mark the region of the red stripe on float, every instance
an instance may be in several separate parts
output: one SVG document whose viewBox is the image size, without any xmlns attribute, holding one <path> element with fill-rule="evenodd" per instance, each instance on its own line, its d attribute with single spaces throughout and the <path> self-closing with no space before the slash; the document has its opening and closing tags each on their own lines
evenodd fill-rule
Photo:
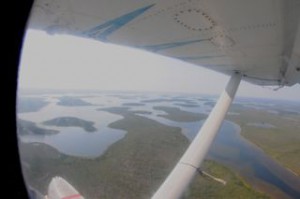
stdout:
<svg viewBox="0 0 300 199">
<path fill-rule="evenodd" d="M 75 194 L 73 195 L 67 196 L 60 199 L 73 199 L 81 197 L 81 195 L 79 194 Z"/>
</svg>

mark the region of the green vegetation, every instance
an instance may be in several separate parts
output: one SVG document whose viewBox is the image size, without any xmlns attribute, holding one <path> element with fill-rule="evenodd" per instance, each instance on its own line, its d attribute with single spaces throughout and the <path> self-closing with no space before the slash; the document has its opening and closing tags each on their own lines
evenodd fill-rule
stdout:
<svg viewBox="0 0 300 199">
<path fill-rule="evenodd" d="M 194 104 L 194 102 L 188 99 L 181 99 L 175 98 L 171 99 L 159 98 L 157 99 L 143 100 L 140 102 L 145 103 L 155 103 L 159 102 L 157 103 L 162 102 L 179 102 L 188 104 L 190 103 Z"/>
<path fill-rule="evenodd" d="M 258 199 L 263 199 L 270 198 L 266 195 L 258 192 L 254 190 L 247 184 L 237 175 L 227 168 L 210 160 L 206 160 L 202 166 L 203 170 L 207 172 L 212 175 L 222 179 L 226 181 L 226 185 L 220 184 L 222 183 L 217 182 L 210 178 L 200 175 L 196 176 L 188 189 L 185 193 L 183 198 L 196 199 L 202 198 L 205 199 L 228 199 L 236 198 L 251 199 L 253 198 Z"/>
<path fill-rule="evenodd" d="M 34 112 L 38 111 L 42 108 L 49 104 L 49 103 L 44 100 L 43 98 L 31 97 L 19 97 L 17 101 L 17 112 L 19 113 Z"/>
<path fill-rule="evenodd" d="M 213 101 L 208 101 L 204 103 L 204 105 L 214 107 L 214 105 L 217 103 Z"/>
<path fill-rule="evenodd" d="M 239 112 L 241 115 L 227 115 L 227 119 L 233 121 L 241 127 L 241 134 L 253 143 L 254 143 L 262 149 L 269 155 L 280 163 L 285 167 L 290 169 L 294 172 L 300 175 L 300 164 L 299 166 L 300 158 L 300 122 L 300 115 L 290 114 L 288 112 L 284 112 L 284 116 L 280 114 L 271 113 L 263 109 L 255 109 L 238 105 L 233 105 L 230 111 Z M 247 125 L 250 123 L 264 123 L 269 124 L 275 126 L 275 128 L 264 128 L 253 126 Z M 271 108 L 268 109 L 272 110 Z"/>
<path fill-rule="evenodd" d="M 32 122 L 20 119 L 18 119 L 17 122 L 17 131 L 19 135 L 49 135 L 59 133 L 59 131 L 55 130 L 41 128 L 36 126 L 36 124 Z"/>
<path fill-rule="evenodd" d="M 106 111 L 123 116 L 124 118 L 109 125 L 112 128 L 125 130 L 127 133 L 124 138 L 114 144 L 100 157 L 93 159 L 81 158 L 73 157 L 61 154 L 56 149 L 44 144 L 30 143 L 20 143 L 20 150 L 23 168 L 26 181 L 33 187 L 45 194 L 50 180 L 55 176 L 61 176 L 71 183 L 79 192 L 87 198 L 93 199 L 100 198 L 150 198 L 167 176 L 184 152 L 189 143 L 185 136 L 182 135 L 180 128 L 167 126 L 150 119 L 136 115 L 127 108 L 121 107 L 100 109 Z M 209 163 L 205 169 L 213 174 L 226 179 L 229 184 L 219 189 L 219 184 L 215 182 L 209 182 L 205 189 L 198 189 L 204 184 L 200 179 L 196 179 L 186 197 L 191 198 L 198 198 L 201 196 L 208 198 L 213 190 L 222 191 L 223 195 L 215 193 L 216 198 L 219 196 L 230 198 L 242 196 L 246 198 L 258 198 L 262 195 L 251 189 L 238 178 L 226 169 L 214 163 Z"/>
<path fill-rule="evenodd" d="M 178 105 L 178 106 L 191 108 L 195 107 L 199 107 L 199 105 L 195 104 L 188 104 L 180 103 L 176 103 L 173 105 Z"/>
<path fill-rule="evenodd" d="M 170 120 L 178 122 L 190 122 L 199 121 L 206 118 L 208 116 L 203 114 L 198 113 L 194 113 L 181 110 L 180 109 L 175 107 L 160 106 L 156 106 L 152 109 L 164 111 L 168 114 L 160 115 L 158 116 L 163 117 Z"/>
<path fill-rule="evenodd" d="M 144 106 L 144 104 L 142 103 L 123 103 L 123 106 Z"/>
<path fill-rule="evenodd" d="M 63 106 L 89 106 L 94 104 L 92 104 L 87 102 L 76 97 L 66 96 L 64 96 L 62 97 L 59 98 L 60 101 L 56 104 Z"/>
<path fill-rule="evenodd" d="M 93 125 L 94 125 L 94 122 L 84 120 L 79 118 L 73 117 L 59 117 L 57 118 L 56 118 L 43 122 L 43 124 L 48 125 L 56 126 L 69 127 L 80 127 L 84 129 L 85 131 L 89 132 L 93 132 L 97 130 Z"/>
<path fill-rule="evenodd" d="M 208 98 L 199 98 L 196 100 L 204 102 L 210 101 L 214 101 L 212 99 Z"/>
<path fill-rule="evenodd" d="M 145 114 L 149 115 L 152 113 L 150 111 L 136 110 L 137 111 L 132 111 L 132 113 L 137 114 Z"/>
<path fill-rule="evenodd" d="M 274 109 L 279 112 L 277 113 L 281 116 L 287 117 L 286 116 L 288 117 L 291 116 L 299 116 L 300 115 L 298 111 L 294 111 L 286 110 L 276 109 L 278 110 Z"/>
</svg>

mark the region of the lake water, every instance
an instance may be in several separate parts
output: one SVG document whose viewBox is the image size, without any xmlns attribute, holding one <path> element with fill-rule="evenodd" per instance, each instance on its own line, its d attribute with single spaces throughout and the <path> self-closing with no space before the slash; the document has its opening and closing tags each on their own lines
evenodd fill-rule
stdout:
<svg viewBox="0 0 300 199">
<path fill-rule="evenodd" d="M 121 119 L 122 116 L 102 111 L 98 111 L 97 109 L 106 107 L 121 106 L 126 102 L 131 111 L 148 111 L 152 113 L 148 114 L 136 114 L 170 126 L 180 127 L 184 135 L 190 140 L 194 138 L 204 121 L 198 122 L 176 122 L 158 116 L 166 112 L 159 110 L 154 110 L 153 106 L 169 106 L 176 107 L 186 111 L 200 113 L 208 113 L 212 107 L 204 105 L 205 101 L 194 100 L 191 104 L 200 106 L 196 107 L 186 107 L 177 101 L 173 102 L 166 101 L 146 102 L 141 102 L 150 98 L 144 97 L 140 97 L 139 99 L 127 97 L 120 98 L 113 96 L 98 96 L 84 99 L 89 102 L 95 104 L 95 106 L 72 107 L 60 106 L 56 105 L 58 99 L 52 98 L 47 99 L 51 103 L 37 112 L 18 114 L 19 118 L 37 123 L 39 127 L 51 129 L 60 130 L 60 134 L 45 136 L 22 136 L 21 140 L 25 142 L 40 142 L 48 144 L 54 147 L 63 153 L 74 156 L 93 157 L 97 157 L 103 154 L 108 147 L 125 136 L 126 132 L 121 130 L 112 129 L 108 127 L 109 124 Z M 278 164 L 266 155 L 259 149 L 240 136 L 240 127 L 231 122 L 225 121 L 212 145 L 207 158 L 209 158 L 226 165 L 236 171 L 255 187 L 259 189 L 264 186 L 263 191 L 273 193 L 277 188 L 282 193 L 275 195 L 275 197 L 300 198 L 300 194 L 299 190 L 300 184 L 300 179 L 296 176 Z M 82 128 L 74 127 L 53 127 L 42 125 L 41 122 L 58 117 L 64 116 L 71 116 L 94 122 L 94 126 L 97 128 L 97 132 L 85 132 Z M 129 103 L 143 103 L 144 105 L 138 106 Z M 270 128 L 269 124 L 265 124 L 261 127 Z"/>
<path fill-rule="evenodd" d="M 247 123 L 248 126 L 252 126 L 260 128 L 277 128 L 273 125 L 268 123 Z"/>
<path fill-rule="evenodd" d="M 296 176 L 281 166 L 262 151 L 239 135 L 240 131 L 238 126 L 230 122 L 225 121 L 219 133 L 214 141 L 210 151 L 209 152 L 209 157 L 216 160 L 237 170 L 238 170 L 241 175 L 245 177 L 251 182 L 255 182 L 257 178 L 259 181 L 257 187 L 258 188 L 264 183 L 268 183 L 278 188 L 288 196 L 292 198 L 300 198 L 300 193 L 299 189 L 300 185 L 300 179 Z"/>
<path fill-rule="evenodd" d="M 261 150 L 243 138 L 240 134 L 241 128 L 232 122 L 224 121 L 208 153 L 208 158 L 209 158 L 226 165 L 235 170 L 241 175 L 247 179 L 247 181 L 254 185 L 259 190 L 263 184 L 265 187 L 262 191 L 267 191 L 271 194 L 277 187 L 282 193 L 273 195 L 274 197 L 281 198 L 300 198 L 300 178 L 281 166 L 275 161 L 268 156 Z M 184 135 L 191 141 L 192 141 L 205 121 L 197 122 L 175 122 L 158 116 L 158 112 L 154 112 L 150 115 L 138 114 L 167 125 L 181 128 Z M 275 126 L 268 124 L 263 124 L 261 128 L 275 128 Z M 265 185 L 270 183 L 269 187 Z"/>
<path fill-rule="evenodd" d="M 25 120 L 31 121 L 36 123 L 38 127 L 61 131 L 57 134 L 53 135 L 28 135 L 20 137 L 22 142 L 40 142 L 52 146 L 61 152 L 68 155 L 93 158 L 102 155 L 109 146 L 124 137 L 126 133 L 125 131 L 114 129 L 108 127 L 109 124 L 123 118 L 122 116 L 117 115 L 102 111 L 95 110 L 99 107 L 97 106 L 69 107 L 61 106 L 56 105 L 56 100 L 51 99 L 51 103 L 40 111 L 36 112 L 18 114 L 18 117 Z M 65 117 L 71 116 L 94 122 L 94 127 L 98 130 L 94 132 L 87 132 L 78 127 L 59 127 L 43 125 L 41 122 L 58 117 Z"/>
</svg>

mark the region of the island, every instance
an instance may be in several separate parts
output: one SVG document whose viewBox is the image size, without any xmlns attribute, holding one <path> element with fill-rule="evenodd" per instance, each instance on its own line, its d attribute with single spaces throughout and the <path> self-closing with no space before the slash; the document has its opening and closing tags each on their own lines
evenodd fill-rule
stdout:
<svg viewBox="0 0 300 199">
<path fill-rule="evenodd" d="M 21 119 L 17 119 L 17 131 L 19 135 L 51 135 L 59 133 L 59 131 L 50 129 L 48 129 L 37 127 L 35 123 L 33 122 L 28 121 Z"/>
<path fill-rule="evenodd" d="M 143 106 L 146 104 L 140 103 L 123 103 L 123 106 Z"/>
<path fill-rule="evenodd" d="M 149 111 L 137 110 L 135 111 L 131 111 L 135 114 L 139 114 L 150 115 L 153 113 Z"/>
<path fill-rule="evenodd" d="M 46 102 L 45 99 L 37 97 L 18 97 L 17 102 L 17 112 L 20 113 L 34 112 L 38 111 L 50 103 L 48 102 Z"/>
<path fill-rule="evenodd" d="M 94 125 L 94 122 L 84 120 L 79 118 L 73 117 L 59 117 L 50 120 L 44 121 L 43 124 L 48 125 L 64 127 L 80 127 L 84 129 L 85 131 L 89 132 L 93 132 L 97 130 L 93 125 Z"/>
<path fill-rule="evenodd" d="M 176 107 L 162 106 L 154 106 L 153 108 L 154 110 L 158 110 L 166 112 L 168 114 L 161 114 L 157 116 L 159 116 L 173 121 L 180 122 L 193 122 L 202 120 L 206 118 L 207 116 L 207 115 L 199 113 L 195 113 L 186 111 L 184 111 Z"/>
<path fill-rule="evenodd" d="M 183 103 L 175 103 L 173 104 L 179 106 L 183 107 L 192 108 L 198 107 L 200 106 L 194 103 L 187 104 Z"/>
<path fill-rule="evenodd" d="M 196 103 L 188 99 L 174 98 L 156 98 L 158 99 L 154 99 L 142 100 L 141 103 L 153 103 L 168 102 L 176 102 L 188 104 L 194 104 Z"/>
<path fill-rule="evenodd" d="M 59 99 L 60 101 L 56 104 L 63 106 L 90 106 L 94 104 L 92 104 L 87 102 L 77 97 L 65 96 L 61 97 Z"/>
<path fill-rule="evenodd" d="M 212 101 L 208 101 L 204 103 L 204 105 L 214 107 L 216 103 L 217 102 Z"/>
</svg>

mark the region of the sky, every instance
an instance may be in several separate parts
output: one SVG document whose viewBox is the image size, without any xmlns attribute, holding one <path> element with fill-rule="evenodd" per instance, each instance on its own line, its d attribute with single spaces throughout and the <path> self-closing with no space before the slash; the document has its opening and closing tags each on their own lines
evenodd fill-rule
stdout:
<svg viewBox="0 0 300 199">
<path fill-rule="evenodd" d="M 23 47 L 19 75 L 19 88 L 60 89 L 90 89 L 101 90 L 134 91 L 164 92 L 179 93 L 189 93 L 218 95 L 221 93 L 229 79 L 229 76 L 181 61 L 152 53 L 122 46 L 104 43 L 89 39 L 66 35 L 50 35 L 42 31 L 28 30 Z M 291 87 L 286 87 L 282 88 L 277 91 L 272 90 L 276 87 L 264 87 L 255 85 L 242 81 L 236 96 L 241 96 L 265 98 L 286 99 L 300 101 L 300 85 L 298 84 Z"/>
</svg>

